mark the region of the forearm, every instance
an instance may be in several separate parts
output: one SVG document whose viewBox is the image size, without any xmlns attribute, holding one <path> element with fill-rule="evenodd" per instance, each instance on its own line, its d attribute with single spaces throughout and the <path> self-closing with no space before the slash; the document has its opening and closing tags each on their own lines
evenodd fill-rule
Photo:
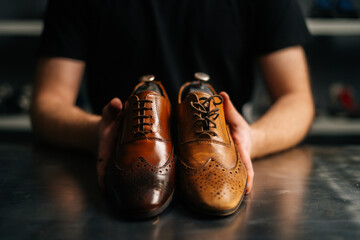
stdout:
<svg viewBox="0 0 360 240">
<path fill-rule="evenodd" d="M 36 136 L 43 141 L 57 146 L 75 148 L 89 151 L 93 151 L 97 149 L 98 139 L 98 130 L 101 117 L 96 115 L 90 114 L 73 105 L 65 103 L 58 98 L 43 96 L 34 100 L 32 105 L 31 116 L 33 130 Z"/>
<path fill-rule="evenodd" d="M 251 125 L 252 148 L 251 155 L 252 158 L 260 157 L 268 154 L 286 149 L 295 145 L 301 141 L 306 135 L 311 125 L 314 115 L 314 106 L 311 94 L 307 93 L 288 93 L 278 99 L 268 111 L 257 121 L 252 124 Z"/>
</svg>

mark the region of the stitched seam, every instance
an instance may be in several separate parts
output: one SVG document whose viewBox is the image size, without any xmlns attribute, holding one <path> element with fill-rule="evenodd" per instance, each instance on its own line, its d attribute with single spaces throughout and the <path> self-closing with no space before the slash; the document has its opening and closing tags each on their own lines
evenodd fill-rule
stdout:
<svg viewBox="0 0 360 240">
<path fill-rule="evenodd" d="M 229 144 L 215 140 L 201 139 L 198 139 L 194 140 L 187 141 L 180 143 L 181 145 L 190 144 L 196 142 L 202 142 L 215 143 L 223 145 L 227 147 L 231 147 L 231 144 Z"/>
<path fill-rule="evenodd" d="M 178 160 L 179 162 L 182 166 L 192 170 L 197 170 L 205 168 L 206 166 L 210 164 L 211 160 L 214 160 L 216 163 L 217 164 L 228 171 L 232 171 L 232 170 L 237 168 L 239 165 L 239 155 L 235 148 L 234 150 L 236 151 L 236 162 L 234 167 L 230 169 L 227 168 L 218 161 L 217 161 L 215 157 L 210 157 L 204 164 L 204 165 L 198 168 L 195 168 L 188 165 L 183 161 L 179 158 Z"/>
<path fill-rule="evenodd" d="M 174 151 L 174 147 L 173 147 L 171 152 L 166 163 L 162 166 L 160 167 L 156 167 L 151 165 L 147 162 L 145 158 L 141 157 L 140 157 L 128 168 L 121 168 L 116 161 L 114 161 L 116 168 L 121 171 L 125 171 L 130 169 L 134 167 L 137 164 L 143 160 L 146 165 L 154 169 L 160 170 L 166 168 L 172 161 L 176 161 L 174 160 L 173 159 Z M 174 166 L 170 167 L 173 168 L 174 168 Z"/>
<path fill-rule="evenodd" d="M 141 138 L 137 138 L 123 143 L 120 145 L 125 145 L 141 140 L 149 140 L 158 141 L 166 143 L 172 142 L 169 140 L 163 139 L 155 137 L 143 137 Z"/>
</svg>

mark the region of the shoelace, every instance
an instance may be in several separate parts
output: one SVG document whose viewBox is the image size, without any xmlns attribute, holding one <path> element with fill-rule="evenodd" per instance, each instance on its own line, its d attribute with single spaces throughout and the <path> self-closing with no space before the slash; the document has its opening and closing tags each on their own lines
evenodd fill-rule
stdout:
<svg viewBox="0 0 360 240">
<path fill-rule="evenodd" d="M 201 135 L 206 134 L 214 136 L 217 136 L 216 132 L 215 132 L 210 128 L 215 128 L 217 127 L 215 121 L 218 118 L 219 114 L 219 108 L 215 108 L 211 110 L 210 109 L 211 101 L 212 99 L 215 106 L 220 104 L 223 102 L 223 98 L 219 95 L 214 95 L 210 97 L 205 97 L 199 98 L 199 102 L 195 102 L 191 101 L 190 103 L 193 109 L 197 111 L 197 112 L 193 114 L 193 118 L 196 119 L 193 124 L 195 128 L 200 122 L 202 125 L 202 130 L 195 132 Z M 215 99 L 219 99 L 221 101 L 217 102 L 216 103 Z"/>
<path fill-rule="evenodd" d="M 137 111 L 137 115 L 133 118 L 136 122 L 136 124 L 134 126 L 135 129 L 134 134 L 142 133 L 145 134 L 150 133 L 153 131 L 151 130 L 145 131 L 144 128 L 145 125 L 147 125 L 151 126 L 152 124 L 153 123 L 144 122 L 144 119 L 148 118 L 152 118 L 152 115 L 146 115 L 146 110 L 152 110 L 152 108 L 146 107 L 145 108 L 145 103 L 152 103 L 152 100 L 140 99 L 133 104 L 137 106 L 134 110 L 135 111 Z"/>
</svg>

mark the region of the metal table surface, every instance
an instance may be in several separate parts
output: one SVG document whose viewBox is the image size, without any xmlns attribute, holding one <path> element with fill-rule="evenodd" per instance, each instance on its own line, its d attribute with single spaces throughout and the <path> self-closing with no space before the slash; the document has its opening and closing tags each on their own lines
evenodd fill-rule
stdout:
<svg viewBox="0 0 360 240">
<path fill-rule="evenodd" d="M 81 153 L 38 146 L 30 143 L 0 143 L 0 239 L 6 240 L 27 239 L 159 239 L 281 239 L 360 239 L 360 146 L 344 147 L 325 147 L 303 146 L 275 155 L 254 161 L 255 175 L 255 183 L 252 193 L 246 197 L 241 207 L 234 215 L 224 218 L 207 218 L 194 213 L 181 201 L 179 192 L 166 212 L 154 219 L 143 221 L 129 221 L 118 217 L 97 187 L 95 167 L 96 163 L 94 157 Z"/>
</svg>

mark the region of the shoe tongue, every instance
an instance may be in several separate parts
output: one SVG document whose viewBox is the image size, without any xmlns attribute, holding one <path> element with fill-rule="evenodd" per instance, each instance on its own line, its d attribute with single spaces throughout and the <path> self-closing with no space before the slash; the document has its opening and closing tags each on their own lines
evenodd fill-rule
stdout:
<svg viewBox="0 0 360 240">
<path fill-rule="evenodd" d="M 190 93 L 189 96 L 188 95 L 190 101 L 198 102 L 202 104 L 203 102 L 204 104 L 205 100 L 213 96 L 214 95 L 208 94 L 210 93 L 200 92 L 192 92 L 194 93 Z M 211 100 L 207 105 L 208 106 L 209 106 L 211 110 L 214 106 L 215 108 L 214 101 Z"/>
<path fill-rule="evenodd" d="M 204 92 L 194 92 L 193 94 L 197 96 L 199 99 L 205 97 L 203 98 L 208 98 L 212 96 L 212 95 L 209 94 Z"/>
<path fill-rule="evenodd" d="M 138 93 L 135 95 L 139 98 L 137 99 L 147 99 L 149 94 L 154 95 L 155 95 L 158 93 L 151 91 L 142 91 Z"/>
<path fill-rule="evenodd" d="M 200 101 L 200 98 L 207 98 L 211 97 L 211 95 L 207 93 L 203 92 L 191 92 L 193 93 L 189 93 L 187 97 L 188 100 L 186 101 L 192 101 L 196 102 Z"/>
</svg>

